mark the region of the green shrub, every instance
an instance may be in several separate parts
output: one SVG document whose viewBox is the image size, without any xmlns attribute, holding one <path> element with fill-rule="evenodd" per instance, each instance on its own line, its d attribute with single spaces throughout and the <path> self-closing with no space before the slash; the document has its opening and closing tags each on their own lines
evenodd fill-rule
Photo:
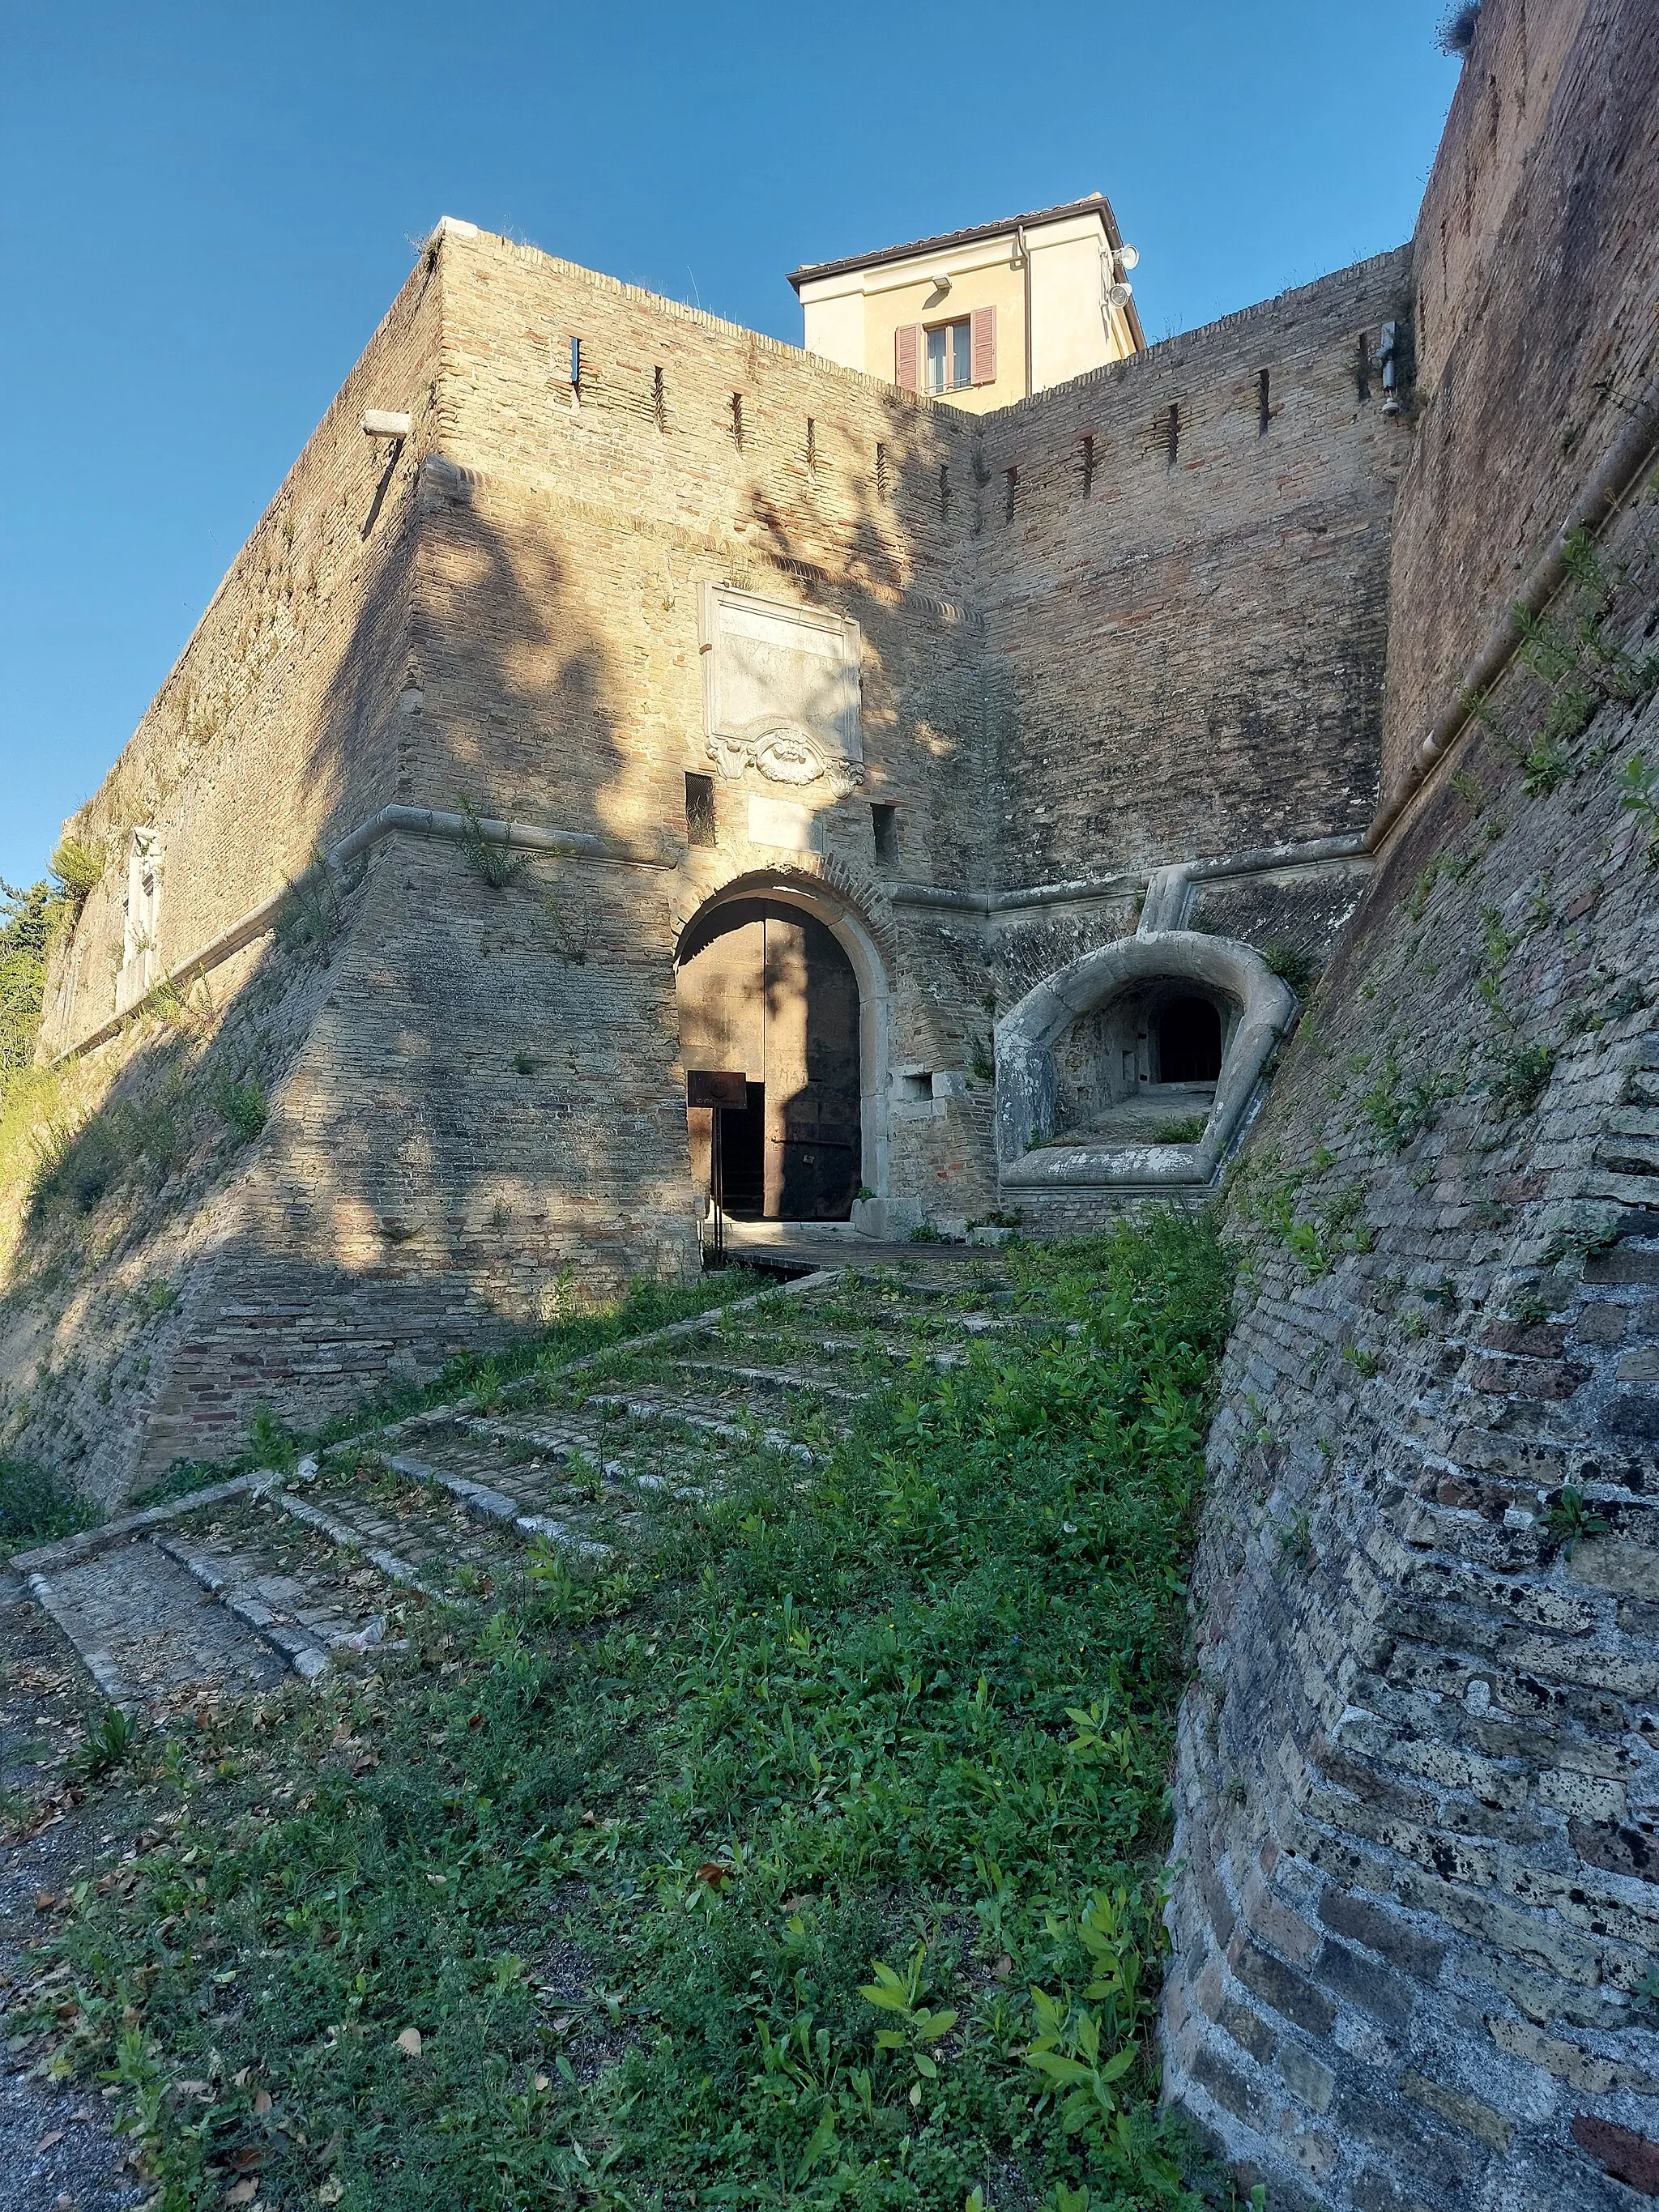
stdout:
<svg viewBox="0 0 1659 2212">
<path fill-rule="evenodd" d="M 236 1080 L 222 1073 L 214 1085 L 214 1103 L 234 1138 L 240 1143 L 249 1143 L 262 1132 L 269 1115 L 264 1089 L 257 1079 L 251 1075 Z"/>
<path fill-rule="evenodd" d="M 467 863 L 479 878 L 494 890 L 504 889 L 518 874 L 524 865 L 525 854 L 485 830 L 483 821 L 470 798 L 465 793 L 459 794 L 458 805 L 463 819 L 462 844 Z"/>
<path fill-rule="evenodd" d="M 1317 962 L 1308 950 L 1276 941 L 1265 948 L 1262 957 L 1270 971 L 1281 979 L 1299 997 L 1304 994 L 1317 971 Z"/>
<path fill-rule="evenodd" d="M 0 1557 L 95 1527 L 103 1516 L 41 1467 L 12 1459 L 0 1459 Z"/>
<path fill-rule="evenodd" d="M 1201 1140 L 1208 1124 L 1208 1116 L 1203 1113 L 1170 1119 L 1162 1123 L 1153 1133 L 1152 1143 L 1160 1146 L 1194 1143 Z"/>
<path fill-rule="evenodd" d="M 49 871 L 59 887 L 58 896 L 77 914 L 104 874 L 107 863 L 106 848 L 100 839 L 70 837 L 61 842 L 51 857 Z"/>
</svg>

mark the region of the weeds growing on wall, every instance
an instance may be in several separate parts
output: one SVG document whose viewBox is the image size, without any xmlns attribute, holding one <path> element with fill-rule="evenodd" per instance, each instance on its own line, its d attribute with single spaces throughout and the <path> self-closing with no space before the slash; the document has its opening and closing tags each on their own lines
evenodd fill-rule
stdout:
<svg viewBox="0 0 1659 2212">
<path fill-rule="evenodd" d="M 0 1555 L 8 1556 L 21 1549 L 54 1540 L 95 1525 L 101 1517 L 99 1511 L 64 1486 L 47 1470 L 26 1462 L 0 1457 Z"/>
<path fill-rule="evenodd" d="M 334 1683 L 124 1751 L 119 1802 L 138 1856 L 76 1888 L 33 2019 L 55 2039 L 54 2072 L 112 2081 L 163 2212 L 242 2202 L 372 2212 L 463 2212 L 556 2203 L 611 2208 L 836 2206 L 926 2212 L 1017 2203 L 1091 2212 L 1189 2204 L 1156 2102 L 1152 2043 L 1173 1711 L 1181 1685 L 1185 1577 L 1213 1370 L 1229 1324 L 1230 1269 L 1208 1223 L 1158 1217 L 1078 1248 L 1008 1253 L 1020 1290 L 1080 1329 L 1008 1333 L 951 1375 L 915 1370 L 817 1469 L 758 1449 L 734 1458 L 725 1493 L 693 1508 L 660 1504 L 628 1560 L 590 1571 L 550 1550 L 497 1608 L 414 1608 L 410 1646 L 368 1681 Z"/>
<path fill-rule="evenodd" d="M 503 839 L 489 836 L 471 799 L 464 793 L 457 799 L 463 823 L 462 844 L 466 863 L 481 879 L 493 889 L 501 890 L 517 876 L 524 864 L 525 853 L 514 850 Z"/>
</svg>

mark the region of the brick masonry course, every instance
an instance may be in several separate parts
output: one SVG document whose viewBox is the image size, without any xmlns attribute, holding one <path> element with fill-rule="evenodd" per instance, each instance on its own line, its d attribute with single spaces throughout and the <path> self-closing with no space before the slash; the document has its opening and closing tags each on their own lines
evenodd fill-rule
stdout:
<svg viewBox="0 0 1659 2212">
<path fill-rule="evenodd" d="M 1363 832 L 1389 774 L 1431 723 L 1651 379 L 1656 24 L 1637 0 L 1486 0 L 1413 243 L 999 414 L 973 419 L 505 240 L 443 225 L 235 564 L 131 744 L 75 825 L 116 856 L 53 969 L 46 1032 L 67 1112 L 142 1109 L 155 1161 L 78 1224 L 6 1224 L 11 1279 L 0 1322 L 0 1447 L 49 1459 L 106 1501 L 179 1457 L 228 1457 L 260 1403 L 305 1423 L 637 1273 L 683 1277 L 698 1261 L 673 961 L 684 929 L 714 896 L 779 884 L 855 926 L 885 996 L 881 1097 L 880 1195 L 929 1219 L 963 1221 L 999 1204 L 988 1053 L 994 1016 L 1083 954 L 1133 932 L 1152 867 Z M 1659 2172 L 1659 2027 L 1639 1991 L 1659 1945 L 1659 1034 L 1653 824 L 1630 763 L 1659 762 L 1659 707 L 1632 678 L 1659 632 L 1659 555 L 1650 483 L 1638 482 L 1599 551 L 1607 590 L 1571 584 L 1553 619 L 1591 623 L 1607 699 L 1564 715 L 1561 667 L 1517 660 L 1380 853 L 1197 881 L 1189 922 L 1324 968 L 1224 1194 L 1244 1263 L 1194 1589 L 1197 1674 L 1181 1721 L 1166 2087 L 1276 2206 L 1613 2208 Z M 858 621 L 865 780 L 819 808 L 810 853 L 750 842 L 757 770 L 716 778 L 714 845 L 688 844 L 684 776 L 706 773 L 697 593 L 713 583 Z M 161 835 L 159 969 L 187 964 L 385 808 L 410 809 L 341 871 L 319 943 L 254 927 L 185 998 L 122 1010 L 125 852 L 136 827 Z M 499 884 L 421 816 L 469 807 L 537 836 Z M 1045 1234 L 1097 1227 L 1114 1201 L 1060 1186 L 1022 1202 Z M 236 1142 L 210 1103 L 227 1076 L 258 1078 L 269 1115 Z M 1387 412 L 1372 349 L 1385 320 L 1403 325 L 1417 376 Z M 357 426 L 365 407 L 409 412 L 406 440 L 371 443 Z M 897 854 L 876 851 L 870 803 L 896 808 Z"/>
</svg>

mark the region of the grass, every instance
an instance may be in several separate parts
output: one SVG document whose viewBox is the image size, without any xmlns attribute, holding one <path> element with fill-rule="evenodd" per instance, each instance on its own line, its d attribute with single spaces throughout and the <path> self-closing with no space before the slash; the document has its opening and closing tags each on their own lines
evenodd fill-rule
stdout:
<svg viewBox="0 0 1659 2212">
<path fill-rule="evenodd" d="M 103 1516 L 96 1509 L 64 1486 L 47 1470 L 16 1459 L 0 1458 L 0 1559 L 33 1546 L 50 1542 L 94 1526 Z"/>
<path fill-rule="evenodd" d="M 1177 2177 L 1178 2143 L 1158 2111 L 1151 2037 L 1174 1711 L 1183 1678 L 1184 1587 L 1213 1377 L 1231 1306 L 1228 1264 L 1208 1222 L 1160 1215 L 1073 1248 L 1009 1249 L 1020 1301 L 1081 1323 L 1081 1334 L 1006 1331 L 947 1376 L 917 1364 L 813 1470 L 757 1447 L 732 1459 L 722 1493 L 692 1506 L 656 1498 L 626 1556 L 589 1575 L 549 1552 L 495 1609 L 412 1606 L 377 1675 L 283 1696 L 125 1749 L 119 1796 L 94 1800 L 93 1824 L 139 1830 L 136 1858 L 74 1887 L 32 2020 L 54 2074 L 112 2081 L 163 2212 L 259 2199 L 274 2212 L 482 2212 L 534 2206 L 895 2208 L 1197 2206 Z"/>
<path fill-rule="evenodd" d="M 1194 1115 L 1165 1120 L 1155 1131 L 1152 1141 L 1159 1146 L 1195 1143 L 1201 1140 L 1207 1127 L 1209 1116 L 1206 1114 Z"/>
</svg>

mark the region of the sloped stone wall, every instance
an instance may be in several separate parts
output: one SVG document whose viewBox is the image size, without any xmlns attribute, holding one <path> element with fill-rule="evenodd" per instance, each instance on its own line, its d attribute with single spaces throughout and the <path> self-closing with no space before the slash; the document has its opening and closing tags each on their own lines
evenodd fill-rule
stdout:
<svg viewBox="0 0 1659 2212">
<path fill-rule="evenodd" d="M 1415 230 L 1417 422 L 1401 487 L 1393 556 L 1384 781 L 1390 782 L 1449 702 L 1469 659 L 1506 611 L 1547 540 L 1659 372 L 1659 226 L 1654 220 L 1655 178 L 1659 175 L 1659 14 L 1644 0 L 1485 0 Z"/>
<path fill-rule="evenodd" d="M 1389 851 L 1289 1053 L 1226 1203 L 1243 1262 L 1243 1314 L 1227 1358 L 1199 1573 L 1197 1679 L 1182 1717 L 1174 1964 L 1165 1998 L 1170 2088 L 1284 2206 L 1613 2209 L 1659 2180 L 1659 2013 L 1641 1992 L 1659 1945 L 1659 817 L 1632 805 L 1632 763 L 1659 766 L 1659 506 L 1640 489 L 1597 558 L 1608 588 L 1575 586 L 1550 615 L 1559 636 L 1592 635 L 1613 696 L 1540 764 L 1536 737 L 1577 676 L 1515 666 Z"/>
</svg>

